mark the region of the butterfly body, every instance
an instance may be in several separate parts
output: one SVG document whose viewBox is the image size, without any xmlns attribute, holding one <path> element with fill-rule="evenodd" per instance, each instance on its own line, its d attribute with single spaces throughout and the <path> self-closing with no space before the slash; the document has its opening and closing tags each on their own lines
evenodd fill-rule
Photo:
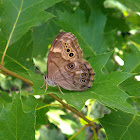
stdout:
<svg viewBox="0 0 140 140">
<path fill-rule="evenodd" d="M 79 45 L 76 38 L 73 34 L 64 32 L 60 32 L 62 33 L 59 33 L 53 42 L 49 51 L 48 57 L 47 68 L 47 76 L 45 80 L 48 84 L 48 85 L 55 86 L 57 85 L 63 88 L 68 90 L 83 91 L 91 87 L 93 80 L 93 78 L 95 74 L 92 69 L 88 62 L 82 59 L 83 55 Z"/>
</svg>

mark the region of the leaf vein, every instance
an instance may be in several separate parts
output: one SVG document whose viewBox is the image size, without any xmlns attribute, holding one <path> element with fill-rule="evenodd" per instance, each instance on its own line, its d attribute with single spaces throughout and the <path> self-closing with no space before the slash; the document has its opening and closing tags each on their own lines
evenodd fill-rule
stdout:
<svg viewBox="0 0 140 140">
<path fill-rule="evenodd" d="M 132 119 L 126 128 L 126 129 L 122 135 L 119 140 L 123 139 L 122 138 L 128 130 L 129 127 L 135 119 L 136 115 L 134 115 Z"/>
<path fill-rule="evenodd" d="M 12 0 L 9 0 L 9 2 L 11 2 L 13 6 L 14 6 L 17 11 L 18 13 L 19 11 L 18 7 L 16 7 Z"/>
<path fill-rule="evenodd" d="M 34 6 L 43 2 L 44 0 L 37 2 L 21 10 L 21 12 L 25 11 L 30 8 Z"/>
</svg>

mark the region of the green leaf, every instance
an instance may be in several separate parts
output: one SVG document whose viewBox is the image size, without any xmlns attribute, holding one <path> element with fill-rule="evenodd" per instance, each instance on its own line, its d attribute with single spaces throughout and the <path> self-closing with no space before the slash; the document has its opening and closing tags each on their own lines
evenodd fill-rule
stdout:
<svg viewBox="0 0 140 140">
<path fill-rule="evenodd" d="M 53 17 L 55 17 L 50 13 L 45 11 L 47 8 L 55 4 L 56 3 L 62 1 L 60 0 L 51 1 L 49 0 L 34 0 L 30 1 L 20 0 L 19 1 L 13 0 L 2 0 L 1 3 L 0 7 L 1 19 L 0 26 L 2 31 L 4 35 L 10 43 L 13 43 L 19 39 L 33 26 L 37 26 L 45 22 L 49 19 Z"/>
<path fill-rule="evenodd" d="M 19 94 L 16 94 L 13 100 L 12 105 L 10 110 L 6 110 L 4 107 L 0 115 L 0 139 L 11 139 L 9 140 L 21 139 L 25 140 L 26 139 L 34 140 L 35 138 L 35 129 L 34 131 L 35 123 L 35 110 L 33 110 L 29 112 L 26 113 L 23 111 L 21 99 Z"/>
<path fill-rule="evenodd" d="M 42 107 L 46 105 L 46 104 L 41 101 L 40 100 L 35 98 L 35 97 L 31 95 L 27 96 L 29 97 L 23 98 L 23 108 L 26 112 L 29 111 L 34 110 L 32 109 L 36 108 L 36 126 L 41 125 L 46 125 L 48 124 L 48 120 L 47 119 L 46 114 L 48 111 L 48 107 Z M 41 107 L 43 108 L 40 108 Z"/>
<path fill-rule="evenodd" d="M 11 97 L 9 96 L 10 95 L 3 91 L 0 91 L 0 96 L 1 98 L 4 102 L 11 103 L 12 100 Z"/>
<path fill-rule="evenodd" d="M 124 32 L 128 32 L 130 30 L 125 18 L 122 18 L 122 17 L 121 13 L 117 14 L 116 11 L 117 10 L 112 9 L 108 9 L 107 13 L 106 11 L 107 17 L 106 27 L 105 27 L 107 31 L 115 30 L 115 34 L 113 34 L 117 37 L 118 37 L 117 32 L 118 31 Z M 116 39 L 115 41 L 117 41 Z"/>
<path fill-rule="evenodd" d="M 127 20 L 127 22 L 130 22 L 132 25 L 131 25 L 133 27 L 134 26 L 134 28 L 136 28 L 140 26 L 140 15 L 138 15 L 137 13 L 132 13 L 128 16 L 128 18 L 126 19 Z M 135 35 L 134 35 L 135 36 Z M 134 37 L 135 38 L 135 37 Z"/>
<path fill-rule="evenodd" d="M 88 22 L 83 18 L 84 16 L 84 12 L 79 9 L 77 9 L 74 13 L 66 12 L 68 11 L 62 12 L 58 11 L 58 14 L 59 18 L 57 22 L 55 22 L 66 31 L 68 32 L 72 32 L 78 39 L 78 41 L 82 49 L 83 49 L 84 55 L 86 57 L 92 56 L 94 53 L 94 52 L 98 53 L 98 54 L 106 51 L 107 45 L 105 40 L 105 36 L 104 31 L 106 21 L 106 17 L 100 10 L 96 10 L 92 12 Z"/>
<path fill-rule="evenodd" d="M 3 91 L 0 91 L 0 113 L 2 111 L 3 107 L 8 108 L 12 105 L 10 104 L 12 100 L 13 99 L 9 96 L 10 95 Z"/>
<path fill-rule="evenodd" d="M 137 47 L 137 48 L 140 52 L 140 34 L 135 34 L 137 35 L 133 36 L 131 43 L 136 47 Z"/>
<path fill-rule="evenodd" d="M 7 53 L 5 59 L 4 64 L 6 67 L 7 68 L 12 71 L 17 72 L 21 72 L 28 73 L 28 71 L 29 69 L 33 71 L 34 71 L 34 66 L 32 58 L 33 44 L 32 37 L 32 33 L 33 32 L 29 31 L 16 42 L 12 45 L 11 45 L 7 51 Z"/>
<path fill-rule="evenodd" d="M 135 76 L 133 76 L 127 79 L 122 83 L 120 85 L 121 89 L 123 89 L 130 97 L 130 99 L 129 100 L 138 113 L 140 112 L 140 81 L 137 81 L 135 78 Z"/>
<path fill-rule="evenodd" d="M 140 116 L 138 116 L 126 113 L 122 111 L 116 111 L 112 110 L 111 114 L 107 115 L 106 115 L 102 118 L 99 120 L 104 128 L 106 132 L 107 136 L 108 139 L 111 140 L 137 140 L 139 139 L 140 127 Z"/>
<path fill-rule="evenodd" d="M 132 77 L 131 77 L 126 80 L 121 84 L 120 85 L 121 88 L 127 93 L 131 96 L 140 97 L 140 82 L 136 80 L 134 76 Z"/>
<path fill-rule="evenodd" d="M 140 53 L 136 47 L 132 45 L 130 45 L 129 47 L 128 45 L 129 51 L 126 50 L 124 53 L 123 59 L 124 61 L 124 66 L 122 67 L 123 71 L 128 72 L 137 72 L 138 73 L 140 69 Z"/>
<path fill-rule="evenodd" d="M 46 57 L 46 54 L 48 50 L 48 46 L 51 45 L 51 44 L 56 36 L 59 32 L 59 28 L 52 20 L 50 21 L 49 21 L 42 25 L 38 27 L 35 27 L 33 31 L 33 56 L 35 57 L 39 56 L 39 57 L 43 56 L 41 57 Z M 40 48 L 41 46 L 41 50 Z"/>
<path fill-rule="evenodd" d="M 99 0 L 101 1 L 97 0 L 92 1 L 94 0 L 86 0 L 88 1 L 82 0 L 76 0 L 79 1 L 79 5 L 80 3 L 79 7 L 83 10 L 84 10 L 84 11 L 86 15 L 87 20 L 91 14 L 91 12 L 95 10 L 96 9 L 104 10 L 103 4 L 104 0 Z"/>
<path fill-rule="evenodd" d="M 109 59 L 107 63 L 103 69 L 104 72 L 107 73 L 111 73 L 112 71 L 116 71 L 118 69 L 119 65 L 116 65 L 116 63 L 113 56 L 114 56 L 114 52 Z"/>
<path fill-rule="evenodd" d="M 33 87 L 34 93 L 32 94 L 37 95 L 41 95 L 46 94 L 45 91 L 45 89 L 44 88 L 40 88 L 42 87 L 44 82 L 43 77 L 42 75 L 38 74 L 35 73 L 29 70 L 28 73 L 29 74 L 23 73 L 18 73 L 18 74 L 31 81 L 32 83 L 33 81 Z M 54 91 L 57 92 L 57 90 Z M 54 89 L 56 89 L 55 87 Z"/>
</svg>

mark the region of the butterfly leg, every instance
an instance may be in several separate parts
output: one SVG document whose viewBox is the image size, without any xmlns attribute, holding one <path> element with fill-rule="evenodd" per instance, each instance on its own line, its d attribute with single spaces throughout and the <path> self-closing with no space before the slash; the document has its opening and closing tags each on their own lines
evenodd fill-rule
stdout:
<svg viewBox="0 0 140 140">
<path fill-rule="evenodd" d="M 45 80 L 43 84 L 40 88 L 43 88 L 45 85 Z"/>
<path fill-rule="evenodd" d="M 59 85 L 57 85 L 59 89 L 60 92 L 64 95 L 65 95 L 62 91 Z"/>
<path fill-rule="evenodd" d="M 46 88 L 44 93 L 46 93 L 47 89 L 48 85 L 47 87 L 48 83 L 45 81 L 44 80 L 43 86 L 39 87 L 42 88 L 45 86 L 45 82 L 46 84 Z"/>
<path fill-rule="evenodd" d="M 48 85 L 47 87 L 48 83 L 46 81 L 46 88 L 44 93 L 46 93 L 47 89 Z"/>
</svg>

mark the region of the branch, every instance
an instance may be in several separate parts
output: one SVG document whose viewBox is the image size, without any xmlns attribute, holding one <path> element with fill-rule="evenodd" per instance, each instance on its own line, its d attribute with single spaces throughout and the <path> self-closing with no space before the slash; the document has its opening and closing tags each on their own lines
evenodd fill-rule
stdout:
<svg viewBox="0 0 140 140">
<path fill-rule="evenodd" d="M 20 79 L 25 82 L 29 85 L 32 85 L 33 87 L 33 83 L 32 82 L 17 74 L 7 69 L 1 65 L 0 66 L 0 70 L 6 73 L 7 74 L 8 74 L 19 79 Z"/>
</svg>

